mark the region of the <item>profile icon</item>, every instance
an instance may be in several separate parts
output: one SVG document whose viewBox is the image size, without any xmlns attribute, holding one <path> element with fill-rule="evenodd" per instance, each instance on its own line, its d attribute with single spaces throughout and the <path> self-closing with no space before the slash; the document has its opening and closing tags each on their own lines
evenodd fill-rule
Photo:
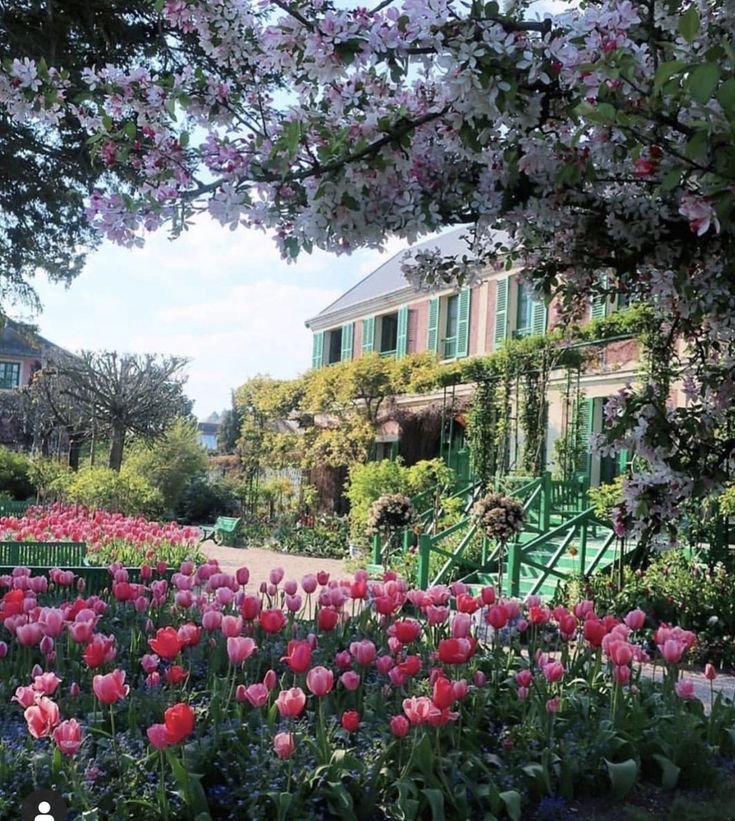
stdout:
<svg viewBox="0 0 735 821">
<path fill-rule="evenodd" d="M 49 789 L 37 789 L 24 799 L 21 809 L 21 816 L 24 821 L 66 821 L 68 810 L 65 802 L 60 793 Z"/>
</svg>

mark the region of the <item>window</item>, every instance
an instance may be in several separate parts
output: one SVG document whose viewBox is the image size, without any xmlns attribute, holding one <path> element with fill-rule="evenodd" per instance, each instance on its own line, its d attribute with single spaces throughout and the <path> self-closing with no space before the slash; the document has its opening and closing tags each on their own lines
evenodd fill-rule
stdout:
<svg viewBox="0 0 735 821">
<path fill-rule="evenodd" d="M 459 295 L 455 295 L 448 296 L 446 304 L 446 327 L 444 343 L 444 359 L 456 358 L 457 353 L 457 341 L 459 310 Z"/>
<path fill-rule="evenodd" d="M 340 362 L 342 357 L 342 327 L 329 331 L 328 336 L 328 343 L 326 364 L 330 365 Z"/>
<path fill-rule="evenodd" d="M 533 300 L 529 286 L 519 281 L 517 288 L 517 302 L 516 325 L 514 335 L 517 338 L 528 336 L 532 333 L 533 321 L 532 323 Z"/>
<path fill-rule="evenodd" d="M 17 388 L 20 384 L 20 363 L 14 362 L 0 362 L 0 389 L 10 389 Z"/>
<path fill-rule="evenodd" d="M 380 319 L 380 345 L 379 352 L 383 355 L 395 355 L 397 349 L 398 335 L 398 313 L 383 315 Z"/>
</svg>

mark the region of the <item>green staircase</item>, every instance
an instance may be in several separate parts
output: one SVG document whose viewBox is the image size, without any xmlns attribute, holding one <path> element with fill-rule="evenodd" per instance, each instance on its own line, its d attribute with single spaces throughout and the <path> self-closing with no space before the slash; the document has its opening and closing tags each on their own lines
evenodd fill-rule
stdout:
<svg viewBox="0 0 735 821">
<path fill-rule="evenodd" d="M 599 519 L 589 505 L 584 477 L 577 477 L 570 481 L 553 480 L 548 472 L 540 477 L 508 477 L 496 484 L 496 489 L 520 499 L 524 504 L 525 518 L 524 530 L 517 539 L 508 545 L 503 559 L 502 594 L 523 597 L 533 594 L 548 598 L 554 595 L 560 582 L 572 575 L 588 575 L 621 560 L 621 546 L 609 522 Z M 436 509 L 424 510 L 420 518 L 422 530 L 417 538 L 409 531 L 395 535 L 406 547 L 417 540 L 418 554 L 417 586 L 423 588 L 460 578 L 472 586 L 499 585 L 499 546 L 482 537 L 481 556 L 469 567 L 464 553 L 480 538 L 470 515 L 472 506 L 482 491 L 478 484 L 473 484 L 459 491 L 465 500 L 463 520 L 445 530 L 436 533 L 429 520 Z M 376 537 L 372 570 L 379 570 L 383 546 Z"/>
</svg>

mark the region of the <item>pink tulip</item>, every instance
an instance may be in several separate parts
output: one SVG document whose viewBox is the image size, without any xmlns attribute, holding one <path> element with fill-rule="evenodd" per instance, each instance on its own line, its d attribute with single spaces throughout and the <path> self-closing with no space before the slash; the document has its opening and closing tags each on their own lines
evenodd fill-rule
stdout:
<svg viewBox="0 0 735 821">
<path fill-rule="evenodd" d="M 306 695 L 300 687 L 295 687 L 290 689 L 281 691 L 276 700 L 276 704 L 282 717 L 297 717 L 304 709 L 306 702 Z"/>
<path fill-rule="evenodd" d="M 360 686 L 360 675 L 353 671 L 347 671 L 341 675 L 340 680 L 343 686 L 349 691 L 354 691 Z"/>
<path fill-rule="evenodd" d="M 375 664 L 378 672 L 383 675 L 387 675 L 388 673 L 394 665 L 394 661 L 392 657 L 388 655 L 384 655 L 376 658 Z"/>
<path fill-rule="evenodd" d="M 352 642 L 350 646 L 350 652 L 360 666 L 367 666 L 371 664 L 376 655 L 376 648 L 372 641 L 364 639 L 358 642 Z"/>
<path fill-rule="evenodd" d="M 487 682 L 487 677 L 483 671 L 477 670 L 473 677 L 473 682 L 475 686 L 479 688 L 484 687 Z"/>
<path fill-rule="evenodd" d="M 43 695 L 52 695 L 57 689 L 61 679 L 57 677 L 55 673 L 51 672 L 46 672 L 34 678 L 34 681 L 32 686 L 35 691 Z"/>
<path fill-rule="evenodd" d="M 30 734 L 35 738 L 39 739 L 49 736 L 53 730 L 59 723 L 59 710 L 57 705 L 47 697 L 40 697 L 34 704 L 26 708 L 24 714 Z"/>
<path fill-rule="evenodd" d="M 208 631 L 213 631 L 219 629 L 222 623 L 222 615 L 219 611 L 213 610 L 207 610 L 202 617 L 202 628 Z"/>
<path fill-rule="evenodd" d="M 682 679 L 676 682 L 675 687 L 676 693 L 679 698 L 686 700 L 692 700 L 696 699 L 694 682 L 686 679 Z"/>
<path fill-rule="evenodd" d="M 515 680 L 518 686 L 529 688 L 533 679 L 533 675 L 529 669 L 525 669 L 518 672 L 515 676 Z"/>
<path fill-rule="evenodd" d="M 273 746 L 277 756 L 282 759 L 286 759 L 291 756 L 295 749 L 295 741 L 293 733 L 280 732 L 274 738 Z"/>
<path fill-rule="evenodd" d="M 243 587 L 247 585 L 250 577 L 250 573 L 248 567 L 241 567 L 237 569 L 235 576 L 238 584 Z"/>
<path fill-rule="evenodd" d="M 222 617 L 220 628 L 224 636 L 228 638 L 237 637 L 241 635 L 243 626 L 243 622 L 242 618 L 229 615 Z"/>
<path fill-rule="evenodd" d="M 21 707 L 25 708 L 29 707 L 35 703 L 37 696 L 36 692 L 32 687 L 20 686 L 16 688 L 14 696 L 11 699 L 11 701 L 16 701 Z"/>
<path fill-rule="evenodd" d="M 682 643 L 673 639 L 667 639 L 663 645 L 659 645 L 659 649 L 665 661 L 668 663 L 676 664 L 680 661 L 687 647 Z"/>
<path fill-rule="evenodd" d="M 317 588 L 317 581 L 316 577 L 312 574 L 307 574 L 302 578 L 301 583 L 302 588 L 306 594 L 310 594 L 314 593 Z"/>
<path fill-rule="evenodd" d="M 8 646 L 6 642 L 2 641 L 0 641 L 0 660 L 4 659 L 7 655 L 8 651 Z"/>
<path fill-rule="evenodd" d="M 633 651 L 628 643 L 621 641 L 614 641 L 609 644 L 607 651 L 608 655 L 614 664 L 618 666 L 629 665 L 633 658 Z"/>
<path fill-rule="evenodd" d="M 63 755 L 72 755 L 76 754 L 81 746 L 82 740 L 82 732 L 79 723 L 74 719 L 70 719 L 65 721 L 58 725 L 53 734 L 53 737 L 58 747 Z"/>
<path fill-rule="evenodd" d="M 402 738 L 406 736 L 410 729 L 410 724 L 406 717 L 402 715 L 397 715 L 392 718 L 390 723 L 391 731 L 395 737 Z"/>
<path fill-rule="evenodd" d="M 230 662 L 234 664 L 241 664 L 255 652 L 256 648 L 256 644 L 252 638 L 238 636 L 236 637 L 231 637 L 227 639 L 227 651 Z"/>
<path fill-rule="evenodd" d="M 636 609 L 629 612 L 624 619 L 625 624 L 633 631 L 640 630 L 644 625 L 646 620 L 646 616 L 645 612 L 639 609 Z"/>
<path fill-rule="evenodd" d="M 276 687 L 277 683 L 277 677 L 275 671 L 271 669 L 269 669 L 264 676 L 263 682 L 268 689 L 272 690 Z"/>
<path fill-rule="evenodd" d="M 460 612 L 455 615 L 451 623 L 451 634 L 453 638 L 469 638 L 471 634 L 472 624 L 472 619 L 469 614 Z"/>
<path fill-rule="evenodd" d="M 171 740 L 165 724 L 161 723 L 162 724 L 155 724 L 147 728 L 147 736 L 152 746 L 156 749 L 163 749 L 171 745 Z"/>
<path fill-rule="evenodd" d="M 519 700 L 524 701 L 528 698 L 530 692 L 529 688 L 521 686 L 517 690 L 517 695 Z"/>
<path fill-rule="evenodd" d="M 277 586 L 282 580 L 285 573 L 284 569 L 280 567 L 271 569 L 269 576 L 269 580 L 272 585 Z"/>
<path fill-rule="evenodd" d="M 558 661 L 547 663 L 543 668 L 543 673 L 548 682 L 552 683 L 561 680 L 565 671 L 562 663 Z"/>
<path fill-rule="evenodd" d="M 77 698 L 80 694 L 80 685 L 76 682 L 72 682 L 69 688 L 69 695 L 73 698 Z"/>
<path fill-rule="evenodd" d="M 317 697 L 322 697 L 328 694 L 332 690 L 334 682 L 334 676 L 333 672 L 322 666 L 318 666 L 311 669 L 306 676 L 306 684 L 310 691 Z"/>
<path fill-rule="evenodd" d="M 97 698 L 101 704 L 108 705 L 112 704 L 126 697 L 129 691 L 129 686 L 125 684 L 125 671 L 117 669 L 110 673 L 105 675 L 95 675 L 93 679 L 93 690 Z"/>
<path fill-rule="evenodd" d="M 561 707 L 561 702 L 559 696 L 555 696 L 546 702 L 546 709 L 547 713 L 552 714 L 558 713 Z"/>
<path fill-rule="evenodd" d="M 718 676 L 714 667 L 711 663 L 705 664 L 704 675 L 707 680 L 712 681 Z"/>
<path fill-rule="evenodd" d="M 450 609 L 447 607 L 441 607 L 433 605 L 429 605 L 426 609 L 427 622 L 431 626 L 438 626 L 447 620 L 450 614 Z"/>
<path fill-rule="evenodd" d="M 270 692 L 268 688 L 263 684 L 259 683 L 255 683 L 245 688 L 244 693 L 244 698 L 255 708 L 260 708 L 266 705 L 268 701 Z"/>
<path fill-rule="evenodd" d="M 405 698 L 402 705 L 405 713 L 408 719 L 412 725 L 419 725 L 428 721 L 429 713 L 433 705 L 430 698 L 423 696 L 415 697 Z"/>
<path fill-rule="evenodd" d="M 285 601 L 286 607 L 289 612 L 296 613 L 301 609 L 302 605 L 302 600 L 300 595 L 286 595 Z"/>
<path fill-rule="evenodd" d="M 65 620 L 63 612 L 59 609 L 55 608 L 43 608 L 38 622 L 42 629 L 45 635 L 54 638 L 58 637 L 62 632 Z"/>
<path fill-rule="evenodd" d="M 43 636 L 42 627 L 36 622 L 23 625 L 19 625 L 16 629 L 16 638 L 21 646 L 33 646 L 39 644 Z"/>
<path fill-rule="evenodd" d="M 629 666 L 623 666 L 615 665 L 613 668 L 613 678 L 615 682 L 621 685 L 626 685 L 629 681 L 631 672 Z"/>
</svg>

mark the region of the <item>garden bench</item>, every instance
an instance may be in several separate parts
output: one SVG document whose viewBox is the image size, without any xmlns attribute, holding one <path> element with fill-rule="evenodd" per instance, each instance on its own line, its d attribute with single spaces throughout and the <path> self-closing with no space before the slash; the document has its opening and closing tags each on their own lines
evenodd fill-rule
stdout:
<svg viewBox="0 0 735 821">
<path fill-rule="evenodd" d="M 0 516 L 7 516 L 22 517 L 33 503 L 31 502 L 11 500 L 0 500 Z"/>
<path fill-rule="evenodd" d="M 24 542 L 2 541 L 0 545 L 0 565 L 38 567 L 58 567 L 65 569 L 83 565 L 86 555 L 86 543 L 62 541 L 54 542 Z"/>
<path fill-rule="evenodd" d="M 234 546 L 241 519 L 238 517 L 231 517 L 219 516 L 213 526 L 199 526 L 202 533 L 201 542 L 211 538 L 219 544 L 227 546 Z"/>
</svg>

